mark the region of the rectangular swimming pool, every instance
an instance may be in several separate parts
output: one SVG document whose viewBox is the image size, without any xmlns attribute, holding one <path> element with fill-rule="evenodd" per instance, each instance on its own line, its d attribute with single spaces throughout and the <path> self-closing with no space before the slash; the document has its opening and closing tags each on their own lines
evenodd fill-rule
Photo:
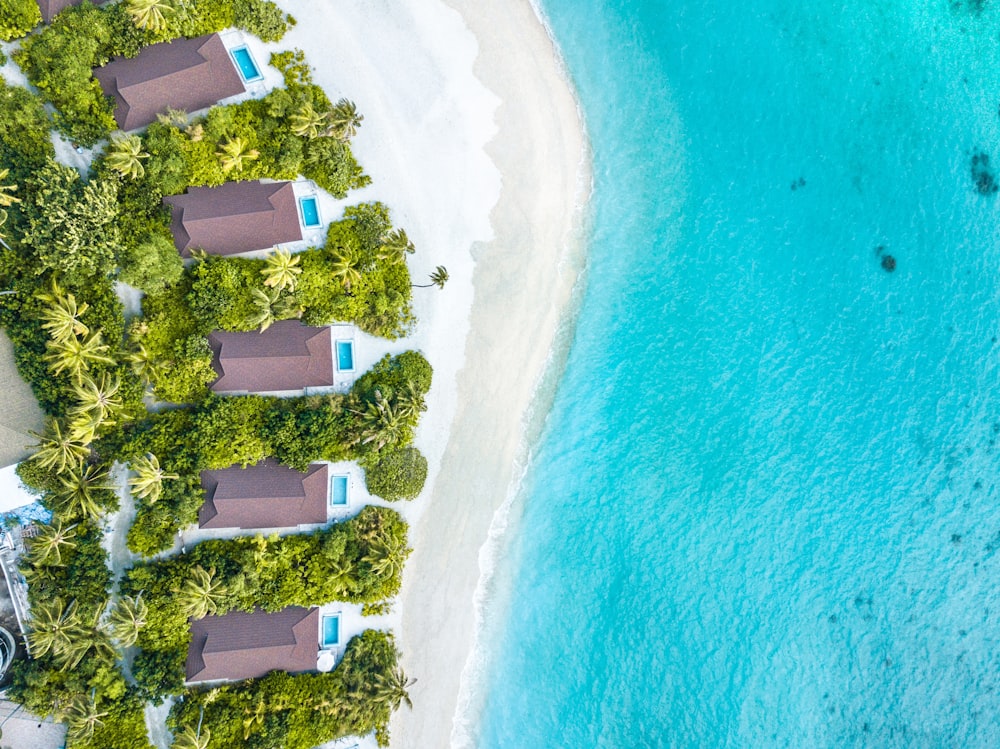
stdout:
<svg viewBox="0 0 1000 749">
<path fill-rule="evenodd" d="M 327 648 L 339 645 L 339 615 L 329 615 L 322 618 L 322 647 Z"/>
<path fill-rule="evenodd" d="M 309 228 L 319 227 L 321 224 L 317 198 L 311 197 L 303 197 L 299 199 L 300 212 L 302 221 L 304 227 Z"/>
<path fill-rule="evenodd" d="M 336 506 L 346 506 L 348 503 L 348 487 L 349 477 L 346 475 L 336 475 L 332 477 L 332 482 L 330 504 Z"/>
<path fill-rule="evenodd" d="M 245 45 L 231 50 L 231 55 L 244 81 L 248 83 L 263 79 L 263 76 L 257 66 L 247 46 Z"/>
<path fill-rule="evenodd" d="M 353 341 L 349 340 L 340 340 L 336 342 L 338 370 L 344 372 L 349 372 L 354 371 L 353 351 Z"/>
</svg>

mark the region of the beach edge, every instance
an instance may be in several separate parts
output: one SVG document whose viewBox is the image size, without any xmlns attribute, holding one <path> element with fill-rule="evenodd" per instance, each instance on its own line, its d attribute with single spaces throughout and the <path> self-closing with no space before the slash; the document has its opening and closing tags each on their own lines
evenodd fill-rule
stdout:
<svg viewBox="0 0 1000 749">
<path fill-rule="evenodd" d="M 520 481 L 527 451 L 554 392 L 538 389 L 543 380 L 554 385 L 553 369 L 562 368 L 557 338 L 566 327 L 575 288 L 585 265 L 586 206 L 591 188 L 590 153 L 579 105 L 554 41 L 531 0 L 518 0 L 503 7 L 464 0 L 443 0 L 460 14 L 479 45 L 473 73 L 501 102 L 496 114 L 497 133 L 484 149 L 502 175 L 501 194 L 489 217 L 495 234 L 492 241 L 474 244 L 473 301 L 463 364 L 458 373 L 456 411 L 437 476 L 411 533 L 413 552 L 404 577 L 400 639 L 407 674 L 419 680 L 411 689 L 414 710 L 397 712 L 392 724 L 392 747 L 454 746 L 453 723 L 461 718 L 459 699 L 475 642 L 477 626 L 475 600 L 483 574 L 481 555 L 498 512 L 503 514 Z"/>
</svg>

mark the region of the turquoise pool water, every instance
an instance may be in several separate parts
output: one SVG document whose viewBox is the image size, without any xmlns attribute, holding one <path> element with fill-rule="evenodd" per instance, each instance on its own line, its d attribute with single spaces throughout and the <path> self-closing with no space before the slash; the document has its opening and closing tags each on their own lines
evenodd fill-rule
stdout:
<svg viewBox="0 0 1000 749">
<path fill-rule="evenodd" d="M 340 506 L 344 506 L 348 504 L 348 492 L 349 476 L 334 476 L 332 479 L 331 505 Z"/>
<path fill-rule="evenodd" d="M 336 615 L 322 617 L 322 644 L 323 648 L 335 646 L 339 644 L 339 629 L 340 618 Z"/>
<path fill-rule="evenodd" d="M 314 197 L 304 197 L 299 199 L 300 210 L 303 224 L 306 228 L 314 228 L 321 225 L 318 206 L 318 200 Z"/>
<path fill-rule="evenodd" d="M 353 341 L 346 340 L 344 341 L 337 341 L 336 345 L 338 366 L 338 370 L 343 371 L 354 371 L 354 350 Z"/>
<path fill-rule="evenodd" d="M 244 46 L 232 50 L 231 54 L 241 75 L 245 82 L 252 82 L 263 78 L 248 48 Z"/>
<path fill-rule="evenodd" d="M 595 184 L 587 284 L 567 365 L 487 591 L 486 626 L 465 747 L 858 748 L 1000 747 L 1000 366 L 1000 202 L 993 170 L 1000 162 L 1000 2 L 887 0 L 804 3 L 785 0 L 542 0 L 579 92 L 593 146 Z"/>
</svg>

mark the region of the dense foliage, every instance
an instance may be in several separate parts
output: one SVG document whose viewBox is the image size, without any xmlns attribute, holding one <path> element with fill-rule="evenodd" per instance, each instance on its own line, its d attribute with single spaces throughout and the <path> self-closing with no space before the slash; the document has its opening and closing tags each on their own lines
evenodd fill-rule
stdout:
<svg viewBox="0 0 1000 749">
<path fill-rule="evenodd" d="M 137 644 L 142 649 L 132 668 L 137 681 L 152 695 L 163 690 L 166 683 L 179 691 L 183 678 L 182 664 L 190 641 L 187 618 L 259 608 L 273 612 L 289 606 L 310 606 L 335 601 L 378 603 L 394 596 L 398 590 L 403 563 L 409 552 L 406 543 L 406 525 L 396 513 L 385 508 L 367 507 L 356 517 L 313 534 L 265 538 L 260 536 L 202 542 L 182 555 L 132 568 L 122 590 L 148 602 L 150 613 L 145 627 L 139 633 Z M 198 580 L 200 575 L 205 581 L 195 586 L 182 582 Z"/>
<path fill-rule="evenodd" d="M 389 451 L 366 463 L 365 468 L 366 487 L 371 494 L 381 497 L 387 501 L 408 500 L 416 498 L 422 490 L 427 477 L 427 460 L 416 448 L 404 448 L 399 450 Z"/>
<path fill-rule="evenodd" d="M 23 36 L 33 28 L 42 20 L 37 0 L 0 0 L 0 40 L 7 41 Z"/>
<path fill-rule="evenodd" d="M 407 680 L 397 666 L 398 655 L 391 635 L 369 630 L 351 640 L 337 669 L 333 673 L 291 675 L 275 672 L 259 680 L 192 693 L 182 702 L 175 703 L 169 721 L 176 734 L 201 724 L 203 732 L 212 737 L 210 746 L 243 747 L 250 749 L 308 749 L 341 737 L 375 732 L 382 745 L 387 745 L 389 718 L 392 710 L 408 700 L 406 693 Z"/>
<path fill-rule="evenodd" d="M 270 0 L 170 0 L 167 11 L 159 13 L 162 23 L 152 22 L 130 11 L 130 3 L 123 2 L 95 7 L 88 2 L 64 10 L 41 32 L 25 39 L 14 57 L 30 81 L 57 110 L 56 125 L 67 136 L 84 145 L 92 145 L 115 128 L 112 110 L 92 72 L 94 67 L 102 66 L 115 56 L 135 57 L 146 45 L 182 37 L 195 37 L 235 26 L 243 28 L 267 41 L 276 41 L 284 35 L 287 19 Z"/>
<path fill-rule="evenodd" d="M 32 529 L 20 567 L 29 585 L 29 659 L 14 664 L 11 694 L 32 711 L 67 723 L 72 749 L 148 748 L 142 703 L 181 691 L 189 617 L 260 607 L 268 610 L 340 600 L 362 603 L 368 612 L 385 609 L 398 590 L 407 548 L 406 525 L 394 511 L 370 506 L 353 519 L 312 534 L 204 542 L 184 554 L 140 564 L 116 582 L 109 571 L 101 520 L 118 509 L 126 478 L 138 510 L 127 543 L 146 557 L 169 547 L 176 530 L 195 521 L 204 498 L 199 471 L 255 463 L 268 455 L 299 469 L 316 460 L 359 460 L 387 498 L 415 496 L 426 475 L 426 461 L 410 444 L 431 382 L 431 367 L 418 352 L 384 358 L 347 393 L 286 399 L 208 396 L 205 385 L 215 376 L 205 335 L 213 329 L 252 330 L 277 319 L 299 317 L 312 325 L 347 320 L 372 333 L 395 338 L 413 323 L 406 257 L 414 248 L 380 203 L 355 206 L 330 226 L 324 245 L 293 256 L 277 252 L 267 259 L 208 258 L 185 271 L 173 244 L 162 196 L 233 179 L 309 177 L 338 197 L 369 182 L 350 152 L 349 140 L 363 119 L 345 99 L 333 105 L 313 80 L 300 52 L 273 56 L 287 84 L 262 99 L 213 109 L 202 119 L 169 112 L 142 136 L 116 134 L 85 175 L 56 161 L 50 131 L 53 126 L 83 145 L 96 142 L 110 133 L 115 121 L 90 69 L 116 55 L 134 56 L 147 44 L 239 25 L 266 40 L 279 39 L 290 20 L 268 0 L 127 0 L 95 8 L 87 2 L 62 12 L 52 25 L 25 39 L 15 57 L 40 94 L 0 82 L 0 284 L 0 324 L 13 342 L 18 370 L 31 385 L 47 417 L 35 454 L 17 472 L 54 517 Z M 172 713 L 180 743 L 195 708 L 205 705 L 204 734 L 213 733 L 212 746 L 308 747 L 340 736 L 375 731 L 384 743 L 390 711 L 409 701 L 391 637 L 368 631 L 350 642 L 342 664 L 331 674 L 300 676 L 277 674 L 208 694 L 195 692 Z M 0 0 L 0 34 L 20 35 L 37 22 L 35 1 Z M 143 315 L 127 328 L 116 281 L 145 291 Z M 193 405 L 149 414 L 144 401 L 149 384 L 160 398 Z"/>
<path fill-rule="evenodd" d="M 145 454 L 159 455 L 164 471 L 179 477 L 163 483 L 162 492 L 153 500 L 139 499 L 136 519 L 127 537 L 130 549 L 148 556 L 168 547 L 177 531 L 195 522 L 205 497 L 198 478 L 200 470 L 252 465 L 271 455 L 289 466 L 303 470 L 312 462 L 365 458 L 377 462 L 380 454 L 409 446 L 423 403 L 424 394 L 430 386 L 431 367 L 418 352 L 406 352 L 396 357 L 386 357 L 357 382 L 351 393 L 284 398 L 255 396 L 209 397 L 197 406 L 161 412 L 130 424 L 102 441 L 102 448 L 121 462 L 130 462 Z M 414 449 L 408 459 L 419 463 L 422 459 Z M 402 497 L 414 488 L 411 483 L 399 491 Z"/>
</svg>

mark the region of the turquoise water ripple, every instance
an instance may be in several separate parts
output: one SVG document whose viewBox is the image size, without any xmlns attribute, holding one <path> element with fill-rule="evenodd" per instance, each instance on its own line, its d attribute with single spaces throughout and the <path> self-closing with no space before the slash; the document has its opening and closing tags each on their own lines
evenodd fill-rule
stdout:
<svg viewBox="0 0 1000 749">
<path fill-rule="evenodd" d="M 1000 3 L 852 0 L 832 7 L 783 1 L 543 0 L 579 93 L 594 147 L 595 185 L 587 287 L 569 360 L 491 586 L 483 643 L 489 662 L 479 686 L 477 747 L 995 747 L 1000 745 L 1000 509 L 998 505 L 1000 196 L 979 194 L 971 170 L 972 154 L 986 152 L 1000 168 Z M 887 253 L 898 263 L 891 274 L 879 265 Z"/>
</svg>

